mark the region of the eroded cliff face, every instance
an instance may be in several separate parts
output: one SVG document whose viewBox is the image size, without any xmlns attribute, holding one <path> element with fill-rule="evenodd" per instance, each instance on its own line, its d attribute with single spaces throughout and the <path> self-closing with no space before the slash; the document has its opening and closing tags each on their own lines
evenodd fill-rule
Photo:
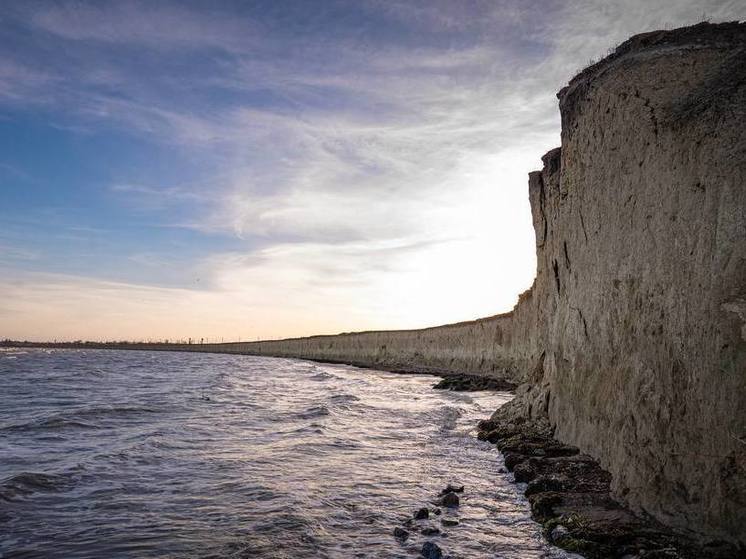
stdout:
<svg viewBox="0 0 746 559">
<path fill-rule="evenodd" d="M 559 95 L 562 118 L 562 147 L 544 155 L 544 169 L 530 174 L 529 187 L 538 256 L 537 278 L 510 314 L 419 331 L 373 332 L 234 345 L 228 351 L 329 360 L 397 370 L 486 374 L 524 383 L 513 406 L 529 417 L 548 417 L 558 438 L 596 457 L 612 474 L 617 495 L 635 509 L 647 511 L 668 524 L 746 544 L 746 133 L 746 24 L 694 25 L 693 27 L 636 36 L 619 46 L 615 53 L 578 75 Z"/>
<path fill-rule="evenodd" d="M 530 177 L 540 268 L 533 296 L 544 303 L 536 314 L 543 364 L 522 396 L 527 405 L 538 402 L 529 413 L 546 413 L 556 429 L 556 437 L 596 456 L 613 475 L 613 486 L 621 498 L 669 523 L 734 540 L 746 541 L 746 342 L 743 329 L 746 286 L 746 24 L 705 25 L 638 36 L 625 43 L 612 56 L 579 75 L 559 94 L 563 125 L 561 154 L 549 153 L 544 172 Z"/>
</svg>

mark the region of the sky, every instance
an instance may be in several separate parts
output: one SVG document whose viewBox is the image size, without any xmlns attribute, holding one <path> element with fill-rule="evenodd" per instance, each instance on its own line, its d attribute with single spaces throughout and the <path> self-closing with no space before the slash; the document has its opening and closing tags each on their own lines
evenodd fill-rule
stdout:
<svg viewBox="0 0 746 559">
<path fill-rule="evenodd" d="M 46 2 L 5 0 L 0 7 L 0 291 L 0 338 L 43 340 L 263 339 L 358 330 L 414 328 L 477 318 L 510 310 L 535 275 L 534 239 L 527 194 L 527 172 L 541 168 L 540 156 L 560 143 L 556 93 L 575 73 L 633 34 L 699 22 L 746 20 L 746 3 L 739 1 L 412 0 L 188 1 Z"/>
</svg>

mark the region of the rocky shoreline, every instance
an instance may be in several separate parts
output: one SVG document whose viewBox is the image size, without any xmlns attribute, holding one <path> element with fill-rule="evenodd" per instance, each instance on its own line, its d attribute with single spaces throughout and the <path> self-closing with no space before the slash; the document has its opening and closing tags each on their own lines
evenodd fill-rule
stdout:
<svg viewBox="0 0 746 559">
<path fill-rule="evenodd" d="M 600 467 L 596 460 L 580 452 L 577 447 L 564 444 L 553 438 L 553 430 L 547 419 L 527 420 L 523 417 L 520 406 L 510 401 L 496 411 L 491 418 L 480 422 L 478 436 L 482 440 L 495 444 L 504 456 L 506 468 L 513 473 L 516 482 L 526 484 L 525 492 L 530 504 L 532 518 L 542 525 L 545 536 L 552 544 L 590 559 L 736 559 L 746 556 L 746 551 L 724 541 L 701 542 L 689 535 L 664 526 L 651 517 L 635 513 L 614 498 L 610 491 L 611 474 Z"/>
<path fill-rule="evenodd" d="M 458 391 L 477 391 L 486 390 L 512 392 L 516 389 L 516 385 L 503 379 L 484 376 L 461 374 L 455 375 L 439 375 L 443 378 L 432 387 L 438 389 Z"/>
<path fill-rule="evenodd" d="M 411 535 L 418 533 L 427 538 L 447 538 L 449 534 L 441 528 L 453 528 L 459 526 L 459 519 L 453 512 L 459 508 L 460 504 L 459 494 L 464 492 L 464 486 L 448 484 L 432 502 L 434 507 L 423 507 L 414 512 L 412 516 L 404 520 L 401 525 L 394 528 L 393 535 L 401 544 L 407 541 Z M 421 545 L 420 556 L 426 559 L 452 559 L 452 555 L 445 555 L 442 549 L 435 541 L 428 539 Z"/>
</svg>

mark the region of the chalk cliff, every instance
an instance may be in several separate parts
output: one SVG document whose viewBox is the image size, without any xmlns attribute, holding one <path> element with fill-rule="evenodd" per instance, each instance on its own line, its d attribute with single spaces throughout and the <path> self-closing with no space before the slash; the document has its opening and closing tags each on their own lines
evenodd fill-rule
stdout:
<svg viewBox="0 0 746 559">
<path fill-rule="evenodd" d="M 638 35 L 619 46 L 613 54 L 579 74 L 558 94 L 562 121 L 562 146 L 544 155 L 544 168 L 528 176 L 538 261 L 536 281 L 511 313 L 470 322 L 415 331 L 359 333 L 225 346 L 227 351 L 328 360 L 389 369 L 484 374 L 522 382 L 515 405 L 528 417 L 548 417 L 557 438 L 595 456 L 612 474 L 616 495 L 635 509 L 647 511 L 669 524 L 712 536 L 746 544 L 746 133 L 746 24 L 708 24 Z"/>
<path fill-rule="evenodd" d="M 562 149 L 548 155 L 544 171 L 530 178 L 540 268 L 534 295 L 544 306 L 535 308 L 541 352 L 525 401 L 536 401 L 556 428 L 555 436 L 597 457 L 613 475 L 613 487 L 621 498 L 669 523 L 734 540 L 746 540 L 746 192 L 746 24 L 703 25 L 636 36 L 620 46 L 613 55 L 584 71 L 559 93 L 562 122 Z"/>
</svg>

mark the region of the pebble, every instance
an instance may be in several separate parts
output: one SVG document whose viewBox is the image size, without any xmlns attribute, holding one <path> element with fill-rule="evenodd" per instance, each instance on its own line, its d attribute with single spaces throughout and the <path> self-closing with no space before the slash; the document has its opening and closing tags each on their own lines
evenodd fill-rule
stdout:
<svg viewBox="0 0 746 559">
<path fill-rule="evenodd" d="M 438 528 L 434 527 L 426 527 L 421 530 L 421 534 L 427 536 L 431 536 L 440 534 L 440 530 Z"/>
<path fill-rule="evenodd" d="M 423 507 L 416 512 L 414 516 L 414 519 L 418 520 L 425 519 L 429 518 L 429 511 L 427 508 Z"/>
<path fill-rule="evenodd" d="M 393 530 L 393 534 L 397 539 L 402 541 L 406 540 L 409 536 L 409 532 L 403 528 L 397 527 Z"/>
<path fill-rule="evenodd" d="M 443 559 L 443 555 L 442 551 L 438 545 L 432 542 L 425 542 L 420 552 L 421 556 L 427 559 Z"/>
<path fill-rule="evenodd" d="M 556 542 L 568 534 L 568 530 L 565 526 L 561 525 L 557 525 L 550 533 L 550 539 L 552 542 Z"/>
<path fill-rule="evenodd" d="M 455 486 L 450 484 L 449 483 L 445 489 L 441 490 L 440 495 L 444 495 L 450 493 L 461 493 L 465 490 L 463 485 L 459 486 Z"/>
<path fill-rule="evenodd" d="M 459 521 L 454 519 L 442 518 L 441 523 L 445 526 L 457 526 L 459 523 Z"/>
<path fill-rule="evenodd" d="M 453 492 L 451 492 L 444 495 L 440 500 L 439 504 L 446 507 L 450 508 L 454 508 L 459 506 L 460 502 L 458 495 Z"/>
</svg>

